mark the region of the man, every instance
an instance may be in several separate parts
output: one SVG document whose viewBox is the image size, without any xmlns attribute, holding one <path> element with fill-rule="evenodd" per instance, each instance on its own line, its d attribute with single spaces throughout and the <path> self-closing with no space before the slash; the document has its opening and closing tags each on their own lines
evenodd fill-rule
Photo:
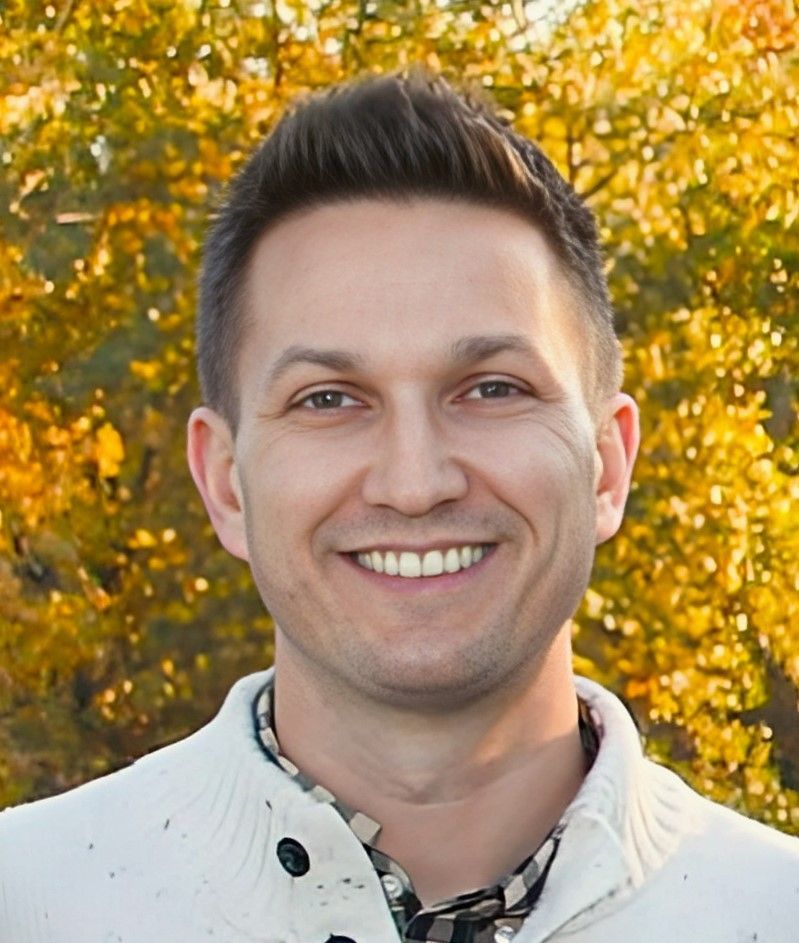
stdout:
<svg viewBox="0 0 799 943">
<path fill-rule="evenodd" d="M 196 734 L 102 780 L 0 816 L 1 943 L 144 941 L 303 943 L 674 941 L 790 943 L 799 933 L 799 843 L 702 799 L 672 774 L 643 758 L 634 724 L 615 696 L 571 672 L 569 624 L 588 583 L 595 547 L 619 528 L 638 442 L 637 406 L 620 388 L 620 361 L 592 216 L 537 148 L 441 81 L 417 76 L 366 80 L 299 104 L 283 119 L 234 182 L 206 243 L 197 350 L 205 403 L 189 421 L 189 463 L 217 534 L 230 553 L 247 561 L 276 626 L 275 669 L 240 680 L 215 720 Z"/>
</svg>

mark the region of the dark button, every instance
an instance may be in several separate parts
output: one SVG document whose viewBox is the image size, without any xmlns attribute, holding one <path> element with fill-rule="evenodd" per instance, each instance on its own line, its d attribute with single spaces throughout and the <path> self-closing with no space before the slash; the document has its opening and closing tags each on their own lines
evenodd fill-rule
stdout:
<svg viewBox="0 0 799 943">
<path fill-rule="evenodd" d="M 325 943 L 356 943 L 352 938 L 346 936 L 336 935 L 331 935 Z"/>
<path fill-rule="evenodd" d="M 277 857 L 284 869 L 293 876 L 298 877 L 307 873 L 310 867 L 309 857 L 305 849 L 299 842 L 292 838 L 282 838 L 277 845 Z"/>
</svg>

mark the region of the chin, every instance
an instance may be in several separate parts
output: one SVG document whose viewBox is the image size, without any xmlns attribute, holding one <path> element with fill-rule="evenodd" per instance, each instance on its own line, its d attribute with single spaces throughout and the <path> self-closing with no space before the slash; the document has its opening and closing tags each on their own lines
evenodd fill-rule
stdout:
<svg viewBox="0 0 799 943">
<path fill-rule="evenodd" d="M 358 682 L 363 692 L 373 700 L 402 709 L 439 711 L 460 708 L 475 700 L 480 699 L 506 684 L 508 672 L 506 666 L 501 666 L 493 659 L 482 665 L 470 660 L 465 652 L 459 652 L 457 657 L 440 662 L 426 654 L 422 658 L 392 659 L 390 664 L 372 665 L 359 674 Z"/>
</svg>

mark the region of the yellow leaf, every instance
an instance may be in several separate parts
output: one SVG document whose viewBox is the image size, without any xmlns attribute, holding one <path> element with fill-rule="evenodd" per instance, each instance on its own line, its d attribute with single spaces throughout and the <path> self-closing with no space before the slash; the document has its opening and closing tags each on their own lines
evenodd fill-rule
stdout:
<svg viewBox="0 0 799 943">
<path fill-rule="evenodd" d="M 129 546 L 136 549 L 149 548 L 156 546 L 158 541 L 154 535 L 144 528 L 138 528 L 128 543 Z"/>
<path fill-rule="evenodd" d="M 98 472 L 101 478 L 110 478 L 118 475 L 121 463 L 124 459 L 125 454 L 123 441 L 119 433 L 112 424 L 107 422 L 98 429 L 96 436 L 95 458 L 98 466 Z"/>
</svg>

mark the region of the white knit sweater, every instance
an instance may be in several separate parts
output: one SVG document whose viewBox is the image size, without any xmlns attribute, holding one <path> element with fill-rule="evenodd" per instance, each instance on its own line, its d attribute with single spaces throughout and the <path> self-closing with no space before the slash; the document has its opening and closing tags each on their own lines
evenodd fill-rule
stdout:
<svg viewBox="0 0 799 943">
<path fill-rule="evenodd" d="M 0 813 L 0 943 L 326 943 L 331 936 L 362 943 L 397 943 L 399 939 L 380 883 L 360 843 L 333 807 L 307 794 L 264 756 L 253 733 L 252 701 L 268 676 L 263 672 L 238 681 L 215 720 L 192 736 L 142 759 L 131 767 L 54 798 Z M 601 751 L 577 796 L 564 815 L 566 829 L 540 901 L 514 943 L 675 943 L 797 943 L 799 939 L 799 841 L 757 824 L 698 796 L 673 774 L 643 758 L 633 722 L 617 699 L 598 685 L 578 677 L 576 688 L 601 723 Z M 275 851 L 283 838 L 292 838 L 306 850 L 310 869 L 300 877 L 288 874 Z"/>
</svg>

